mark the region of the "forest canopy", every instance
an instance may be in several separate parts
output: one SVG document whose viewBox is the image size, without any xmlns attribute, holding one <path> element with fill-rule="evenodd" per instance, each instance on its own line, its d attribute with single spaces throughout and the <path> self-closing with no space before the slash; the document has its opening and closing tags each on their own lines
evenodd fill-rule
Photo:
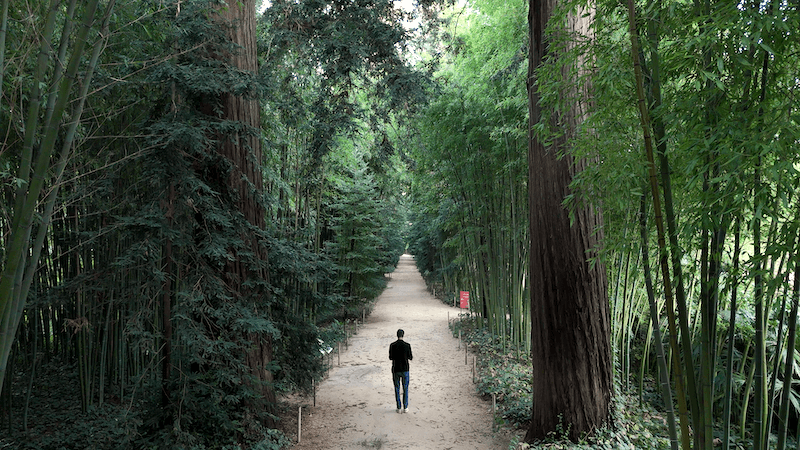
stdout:
<svg viewBox="0 0 800 450">
<path fill-rule="evenodd" d="M 470 320 L 500 345 L 503 363 L 518 365 L 492 373 L 517 393 L 500 407 L 504 423 L 524 427 L 530 419 L 532 379 L 531 251 L 529 146 L 532 138 L 545 144 L 562 143 L 559 155 L 583 163 L 566 191 L 557 193 L 572 219 L 585 207 L 599 210 L 603 240 L 586 254 L 606 275 L 615 404 L 639 403 L 659 410 L 663 437 L 627 441 L 638 448 L 783 448 L 797 441 L 800 398 L 797 342 L 800 149 L 800 5 L 796 1 L 654 0 L 556 1 L 545 35 L 547 54 L 531 75 L 527 1 L 416 2 L 413 9 L 390 0 L 234 2 L 218 1 L 4 0 L 0 1 L 0 233 L 0 409 L 5 443 L 23 448 L 82 448 L 89 440 L 99 448 L 280 448 L 289 444 L 278 423 L 281 394 L 308 391 L 327 369 L 319 351 L 343 338 L 351 321 L 367 313 L 403 252 L 412 253 L 431 291 L 450 304 L 460 291 L 470 291 Z M 589 33 L 572 33 L 562 26 L 574 17 L 591 18 Z M 542 116 L 531 122 L 529 99 L 533 91 Z M 564 121 L 575 108 L 585 113 L 576 125 Z M 43 433 L 53 423 L 70 424 Z"/>
</svg>

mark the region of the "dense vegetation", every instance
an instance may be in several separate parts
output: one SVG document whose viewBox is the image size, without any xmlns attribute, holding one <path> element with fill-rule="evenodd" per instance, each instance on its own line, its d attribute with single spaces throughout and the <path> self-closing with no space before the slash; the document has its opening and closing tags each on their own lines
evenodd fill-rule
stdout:
<svg viewBox="0 0 800 450">
<path fill-rule="evenodd" d="M 333 341 L 342 335 L 342 326 L 383 290 L 385 273 L 392 270 L 404 248 L 403 164 L 392 129 L 413 106 L 413 90 L 402 87 L 424 85 L 399 55 L 405 32 L 390 2 L 340 5 L 335 12 L 321 4 L 297 12 L 291 3 L 274 2 L 257 25 L 259 73 L 244 70 L 225 57 L 245 52 L 230 39 L 239 25 L 224 19 L 231 11 L 212 1 L 101 3 L 97 14 L 82 2 L 3 2 L 2 121 L 2 204 L 3 256 L 11 259 L 22 209 L 14 204 L 29 178 L 43 181 L 43 194 L 31 193 L 29 237 L 40 235 L 39 250 L 22 249 L 30 263 L 30 293 L 13 304 L 2 301 L 2 344 L 9 349 L 8 365 L 2 364 L 3 444 L 32 448 L 196 448 L 277 447 L 286 441 L 273 428 L 278 407 L 266 395 L 307 388 L 324 372 L 318 339 Z M 230 115 L 224 99 L 233 97 L 259 102 L 262 120 L 257 129 Z M 219 150 L 230 142 L 246 157 L 237 162 Z M 60 49 L 75 63 L 63 77 Z M 50 138 L 57 140 L 53 157 L 43 156 Z M 80 79 L 57 92 L 59 78 Z M 253 176 L 245 170 L 254 160 L 261 175 Z M 51 113 L 48 98 L 65 104 Z M 248 136 L 256 136 L 261 146 L 246 144 Z M 253 221 L 247 214 L 261 210 L 264 216 Z M 26 163 L 32 153 L 43 167 Z"/>
<path fill-rule="evenodd" d="M 271 2 L 256 24 L 258 73 L 241 69 L 227 58 L 240 52 L 219 2 L 203 0 L 117 2 L 112 1 L 2 0 L 0 39 L 0 195 L 3 271 L 0 283 L 0 391 L 1 447 L 68 448 L 280 448 L 288 443 L 274 423 L 278 405 L 260 400 L 264 387 L 272 393 L 306 389 L 325 372 L 318 342 L 341 339 L 343 326 L 380 293 L 400 254 L 407 248 L 432 289 L 450 303 L 461 289 L 471 293 L 470 340 L 483 353 L 479 393 L 499 393 L 504 424 L 524 427 L 530 404 L 530 321 L 528 197 L 527 2 L 479 0 L 448 5 L 420 2 L 415 31 L 403 26 L 413 16 L 387 0 Z M 589 117 L 569 143 L 573 156 L 599 161 L 581 173 L 564 199 L 566 209 L 589 203 L 603 207 L 605 241 L 596 261 L 607 269 L 614 355 L 616 430 L 605 430 L 594 444 L 662 448 L 784 448 L 800 434 L 800 368 L 796 333 L 800 283 L 800 200 L 797 196 L 800 123 L 800 6 L 796 1 L 650 0 L 623 3 L 597 0 L 592 37 L 551 34 L 554 55 L 535 76 L 542 107 L 554 115 L 574 106 L 575 65 L 593 88 Z M 257 103 L 261 124 L 247 126 L 226 113 L 221 99 L 235 96 Z M 226 142 L 256 138 L 260 145 L 243 145 L 244 161 L 259 169 L 258 183 L 218 150 Z M 253 350 L 266 351 L 268 381 L 252 375 Z M 540 139 L 555 139 L 561 132 L 546 120 L 531 126 Z M 240 206 L 245 199 L 262 216 L 255 223 Z"/>
<path fill-rule="evenodd" d="M 798 98 L 797 28 L 800 12 L 795 2 L 695 1 L 597 2 L 592 36 L 550 35 L 555 57 L 537 71 L 536 85 L 545 110 L 553 114 L 572 108 L 577 99 L 570 95 L 576 72 L 592 84 L 591 115 L 571 143 L 571 154 L 600 161 L 582 172 L 564 199 L 565 208 L 590 203 L 603 207 L 605 240 L 598 262 L 607 266 L 612 317 L 617 396 L 633 393 L 665 410 L 672 447 L 712 448 L 715 444 L 751 448 L 784 448 L 788 436 L 796 436 L 800 416 L 796 341 L 798 226 Z M 520 55 L 525 56 L 524 4 L 488 1 L 471 2 L 469 9 L 454 9 L 449 38 L 450 59 L 435 75 L 443 87 L 422 120 L 418 160 L 427 170 L 414 175 L 412 249 L 426 278 L 451 298 L 460 290 L 470 290 L 472 310 L 514 350 L 527 344 L 521 330 L 537 325 L 526 322 L 524 282 L 527 245 L 524 228 L 516 226 L 528 203 L 513 188 L 524 182 L 525 91 Z M 533 127 L 540 139 L 554 139 L 561 133 L 544 120 Z M 656 165 L 649 166 L 645 149 L 651 149 Z M 641 68 L 637 79 L 633 54 Z M 656 398 L 647 394 L 656 382 Z M 438 189 L 425 189 L 433 181 Z"/>
</svg>

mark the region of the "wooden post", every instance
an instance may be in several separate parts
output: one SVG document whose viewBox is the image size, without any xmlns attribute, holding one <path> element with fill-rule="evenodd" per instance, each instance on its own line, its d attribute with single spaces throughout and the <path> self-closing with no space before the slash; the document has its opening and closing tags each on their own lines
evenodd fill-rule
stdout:
<svg viewBox="0 0 800 450">
<path fill-rule="evenodd" d="M 477 372 L 476 365 L 476 357 L 473 357 L 473 366 L 472 370 L 473 378 L 473 383 L 476 383 Z"/>
<path fill-rule="evenodd" d="M 341 342 L 338 342 L 337 361 L 337 365 L 341 366 Z"/>
<path fill-rule="evenodd" d="M 461 341 L 462 335 L 461 330 L 459 330 L 459 335 L 458 340 L 459 338 L 458 345 L 458 349 L 460 350 L 461 345 Z"/>
<path fill-rule="evenodd" d="M 464 348 L 465 352 L 465 365 L 468 365 L 468 360 L 467 347 L 468 347 L 465 342 Z"/>
<path fill-rule="evenodd" d="M 301 441 L 301 431 L 302 411 L 302 406 L 300 406 L 298 410 L 298 425 L 297 438 L 297 442 L 300 443 Z"/>
<path fill-rule="evenodd" d="M 492 427 L 493 431 L 495 429 L 496 419 L 496 394 L 492 392 L 492 412 L 493 422 Z"/>
</svg>

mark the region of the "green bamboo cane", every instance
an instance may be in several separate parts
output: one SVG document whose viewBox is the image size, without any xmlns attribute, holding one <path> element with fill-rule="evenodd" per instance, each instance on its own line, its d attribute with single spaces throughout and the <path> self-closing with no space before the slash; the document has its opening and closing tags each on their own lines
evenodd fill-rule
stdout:
<svg viewBox="0 0 800 450">
<path fill-rule="evenodd" d="M 8 25 L 8 11 L 10 0 L 2 0 L 0 7 L 1 10 L 0 15 L 0 106 L 2 105 L 3 93 L 3 81 L 5 70 L 5 47 Z"/>
<path fill-rule="evenodd" d="M 46 128 L 51 123 L 59 93 L 58 87 L 60 86 L 65 69 L 64 64 L 67 60 L 67 54 L 74 23 L 74 13 L 77 6 L 77 0 L 70 0 L 65 11 L 58 51 L 53 63 L 54 63 L 53 73 L 51 77 L 51 89 L 47 96 L 46 110 L 43 123 Z"/>
<path fill-rule="evenodd" d="M 798 308 L 798 303 L 800 303 L 800 251 L 795 251 L 795 262 L 792 298 L 792 307 L 789 318 L 786 358 L 784 368 L 783 388 L 781 392 L 780 405 L 778 416 L 778 438 L 776 450 L 785 450 L 786 446 L 787 431 L 788 427 L 790 395 L 793 383 L 793 372 L 796 354 L 795 349 L 796 332 Z"/>
<path fill-rule="evenodd" d="M 669 163 L 667 152 L 665 126 L 660 116 L 651 119 L 653 136 L 655 143 L 663 192 L 663 201 L 672 267 L 675 291 L 674 296 L 678 314 L 678 325 L 680 332 L 681 354 L 689 356 L 684 364 L 688 367 L 693 367 L 693 362 L 691 358 L 692 340 L 692 332 L 689 326 L 689 312 L 687 307 L 686 292 L 682 267 L 682 252 L 679 243 L 672 194 Z M 661 96 L 660 59 L 658 48 L 659 41 L 658 28 L 659 19 L 647 21 L 647 33 L 651 48 L 650 55 L 651 59 L 650 76 L 644 82 L 648 84 L 649 88 L 645 93 L 654 110 L 662 106 Z M 694 370 L 687 370 L 685 374 L 686 391 L 690 393 L 696 393 L 696 383 Z M 692 411 L 699 411 L 699 404 L 698 395 L 689 395 L 689 406 Z M 660 16 L 661 12 L 661 0 L 655 0 L 649 3 L 648 7 Z M 694 425 L 697 429 L 700 413 L 693 415 Z"/>
<path fill-rule="evenodd" d="M 733 269 L 731 277 L 732 282 L 728 340 L 726 373 L 724 393 L 723 432 L 722 445 L 724 449 L 728 449 L 730 442 L 731 411 L 733 378 L 733 357 L 735 344 L 736 318 L 737 309 L 739 266 L 740 244 L 740 218 L 737 218 L 734 232 Z M 744 354 L 741 361 L 745 360 Z"/>
<path fill-rule="evenodd" d="M 646 220 L 646 196 L 642 193 L 640 204 L 639 220 L 640 226 L 642 263 L 652 326 L 652 331 L 655 336 L 655 345 L 657 353 L 657 359 L 660 377 L 660 384 L 662 396 L 666 410 L 671 450 L 678 450 L 680 443 L 677 434 L 672 395 L 669 380 L 669 375 L 660 327 L 658 308 L 656 304 L 650 269 Z"/>
<path fill-rule="evenodd" d="M 644 92 L 642 70 L 639 59 L 639 50 L 638 37 L 636 29 L 636 18 L 633 0 L 628 0 L 629 26 L 629 36 L 631 43 L 631 50 L 634 67 L 639 114 L 644 136 L 644 140 L 647 159 L 651 193 L 653 200 L 660 253 L 659 257 L 664 285 L 664 291 L 667 298 L 667 309 L 670 325 L 670 340 L 673 353 L 673 360 L 676 374 L 675 379 L 679 407 L 682 447 L 686 450 L 691 448 L 688 423 L 689 419 L 683 383 L 683 372 L 679 359 L 679 355 L 676 337 L 677 333 L 674 312 L 674 304 L 670 279 L 664 229 L 658 183 L 655 171 L 654 155 L 650 127 L 649 113 Z"/>
<path fill-rule="evenodd" d="M 767 404 L 766 363 L 766 351 L 764 331 L 766 323 L 765 319 L 763 269 L 761 249 L 761 210 L 762 204 L 760 200 L 761 195 L 761 173 L 763 161 L 759 153 L 757 160 L 754 175 L 753 206 L 754 215 L 753 226 L 753 232 L 754 284 L 755 288 L 754 293 L 756 353 L 755 362 L 755 416 L 753 424 L 753 446 L 755 450 L 760 450 L 768 444 L 766 425 Z M 762 63 L 762 69 L 759 105 L 765 102 L 770 53 L 765 51 Z M 763 107 L 759 106 L 759 113 Z"/>
<path fill-rule="evenodd" d="M 34 242 L 32 246 L 31 255 L 22 286 L 22 296 L 27 297 L 47 232 L 52 216 L 63 174 L 84 108 L 93 75 L 98 65 L 99 58 L 106 43 L 110 18 L 115 5 L 116 0 L 110 0 L 106 8 L 99 39 L 94 43 L 93 48 L 78 95 L 78 102 L 72 113 L 72 119 L 67 127 L 67 131 L 64 136 L 59 158 L 53 177 L 54 188 L 49 191 L 41 217 L 41 222 Z"/>
<path fill-rule="evenodd" d="M 650 352 L 650 346 L 653 339 L 653 330 L 651 325 L 647 329 L 647 333 L 645 337 L 644 344 L 641 354 L 644 356 L 640 359 L 639 370 L 639 382 L 637 388 L 637 396 L 639 400 L 639 405 L 641 406 L 645 404 L 644 395 L 644 386 L 645 378 L 649 364 L 649 358 L 646 357 Z"/>
<path fill-rule="evenodd" d="M 7 258 L 0 283 L 0 310 L 2 346 L 0 350 L 0 383 L 5 377 L 7 360 L 14 334 L 22 314 L 28 292 L 23 292 L 26 245 L 29 241 L 34 213 L 46 178 L 49 172 L 50 159 L 59 133 L 61 118 L 70 99 L 69 94 L 79 69 L 90 29 L 93 23 L 98 0 L 92 0 L 87 5 L 83 23 L 75 38 L 69 64 L 59 86 L 57 99 L 54 103 L 50 121 L 45 124 L 44 133 L 39 149 L 39 154 L 28 185 L 22 184 L 16 193 L 12 236 L 7 251 Z M 24 168 L 30 169 L 33 139 L 37 127 L 38 101 L 36 106 L 30 106 L 37 111 L 36 116 L 30 115 L 27 125 L 20 175 L 25 176 Z M 46 63 L 49 52 L 49 41 L 44 43 L 40 55 L 39 64 Z M 52 28 L 54 24 L 55 8 L 51 8 L 45 29 Z"/>
<path fill-rule="evenodd" d="M 773 353 L 773 358 L 771 366 L 772 370 L 767 370 L 769 377 L 767 384 L 767 391 L 768 411 L 772 411 L 772 404 L 775 398 L 775 393 L 777 382 L 777 377 L 780 370 L 781 356 L 783 352 L 784 336 L 784 328 L 786 317 L 786 306 L 790 294 L 784 290 L 779 311 L 778 325 L 775 336 L 775 349 Z M 765 417 L 765 429 L 772 430 L 772 413 L 767 413 Z M 794 242 L 788 243 L 789 247 L 794 247 Z M 770 367 L 769 360 L 767 366 Z M 766 310 L 771 311 L 771 308 Z"/>
<path fill-rule="evenodd" d="M 42 95 L 40 87 L 45 82 L 46 72 L 51 55 L 52 47 L 51 40 L 53 36 L 58 7 L 58 0 L 51 0 L 51 2 L 42 32 L 43 37 L 34 71 L 31 88 L 30 101 L 26 121 L 17 181 L 18 185 L 15 196 L 14 208 L 15 212 L 23 210 L 25 200 L 25 193 L 28 186 L 33 158 L 33 147 L 38 132 Z M 12 223 L 12 230 L 20 229 L 21 216 L 15 214 Z M 7 253 L 18 252 L 12 235 L 11 243 L 8 247 Z M 8 258 L 4 272 L 4 281 L 9 266 L 9 262 L 13 264 L 16 258 Z M 0 295 L 0 303 L 11 296 Z"/>
<path fill-rule="evenodd" d="M 759 208 L 758 193 L 761 188 L 760 173 L 761 156 L 755 172 L 754 191 L 754 206 L 755 216 L 753 222 L 753 251 L 755 279 L 754 304 L 755 312 L 755 329 L 756 351 L 754 359 L 755 375 L 755 397 L 754 401 L 755 415 L 752 428 L 753 438 L 753 449 L 758 450 L 764 448 L 763 426 L 764 422 L 766 394 L 766 363 L 764 329 L 763 280 L 761 257 L 761 234 L 760 230 L 761 224 Z"/>
<path fill-rule="evenodd" d="M 670 174 L 669 161 L 667 156 L 666 135 L 664 123 L 660 116 L 656 116 L 652 122 L 652 129 L 655 139 L 661 182 L 663 187 L 664 207 L 673 274 L 675 281 L 675 302 L 677 306 L 681 348 L 679 355 L 684 355 L 686 368 L 693 367 L 692 350 L 692 334 L 688 322 L 689 312 L 687 307 L 686 292 L 682 267 L 682 252 L 678 240 L 678 233 L 676 225 Z M 661 108 L 660 56 L 658 50 L 658 22 L 654 20 L 648 20 L 648 37 L 653 49 L 651 53 L 651 75 L 648 79 L 651 86 L 653 109 Z M 694 370 L 685 370 L 685 380 L 690 409 L 696 412 L 693 416 L 694 425 L 697 429 L 699 418 L 699 403 Z M 657 0 L 651 5 L 659 15 L 661 10 L 661 3 Z"/>
<path fill-rule="evenodd" d="M 629 298 L 626 294 L 628 291 L 628 286 L 630 275 L 630 261 L 632 252 L 628 251 L 626 261 L 624 272 L 624 279 L 622 300 L 625 307 L 625 312 L 623 315 L 623 330 L 621 346 L 621 350 L 624 360 L 625 386 L 626 391 L 629 389 L 630 379 L 631 354 L 630 349 L 630 345 L 633 328 L 633 315 L 635 311 L 634 299 L 631 295 Z"/>
<path fill-rule="evenodd" d="M 38 125 L 41 97 L 40 86 L 44 80 L 51 48 L 50 42 L 55 25 L 57 1 L 52 1 L 42 33 L 43 38 L 34 72 L 30 98 L 17 180 L 18 185 L 15 196 L 11 233 L 7 242 L 6 253 L 3 270 L 0 276 L 0 387 L 5 377 L 9 355 L 17 324 L 16 311 L 20 310 L 22 300 L 16 295 L 21 288 L 23 270 L 25 263 L 24 245 L 28 239 L 31 231 L 21 228 L 26 189 L 29 184 L 34 142 Z M 26 213 L 32 214 L 33 210 Z"/>
<path fill-rule="evenodd" d="M 739 419 L 740 438 L 745 440 L 747 429 L 748 407 L 754 380 L 754 376 L 755 372 L 757 352 L 754 347 L 752 360 L 749 365 L 746 364 L 751 344 L 755 347 L 754 342 L 748 341 L 748 342 L 743 353 L 742 364 L 742 372 L 747 371 L 745 379 L 745 384 L 742 391 L 742 397 L 741 413 Z"/>
<path fill-rule="evenodd" d="M 784 325 L 787 319 L 786 314 L 787 313 L 786 306 L 787 300 L 791 294 L 785 292 L 788 288 L 785 283 L 780 283 L 780 288 L 783 289 L 783 293 L 780 297 L 782 303 L 779 312 L 778 326 L 775 338 L 775 348 L 770 378 L 768 384 L 768 393 L 767 397 L 769 404 L 769 410 L 772 411 L 772 402 L 775 397 L 775 391 L 777 387 L 777 377 L 780 370 L 781 357 L 784 347 Z M 784 262 L 789 270 L 789 262 L 785 261 L 790 258 L 789 254 L 783 252 L 776 272 L 770 269 L 770 273 L 783 273 Z M 774 414 L 766 414 L 765 430 L 771 430 Z M 789 241 L 785 244 L 787 248 L 795 248 L 794 232 L 790 231 L 788 233 L 790 237 Z M 768 298 L 773 299 L 779 284 L 771 283 L 776 288 L 769 290 Z M 766 307 L 766 311 L 772 311 L 771 301 Z M 776 224 L 777 220 L 773 220 L 773 224 Z M 787 356 L 789 350 L 787 347 Z"/>
</svg>

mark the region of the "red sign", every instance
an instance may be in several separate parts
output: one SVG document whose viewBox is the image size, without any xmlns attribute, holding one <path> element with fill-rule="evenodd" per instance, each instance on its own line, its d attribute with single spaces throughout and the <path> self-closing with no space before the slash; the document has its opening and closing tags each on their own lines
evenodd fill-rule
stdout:
<svg viewBox="0 0 800 450">
<path fill-rule="evenodd" d="M 469 291 L 460 291 L 460 308 L 464 309 L 468 309 L 469 307 Z"/>
</svg>

